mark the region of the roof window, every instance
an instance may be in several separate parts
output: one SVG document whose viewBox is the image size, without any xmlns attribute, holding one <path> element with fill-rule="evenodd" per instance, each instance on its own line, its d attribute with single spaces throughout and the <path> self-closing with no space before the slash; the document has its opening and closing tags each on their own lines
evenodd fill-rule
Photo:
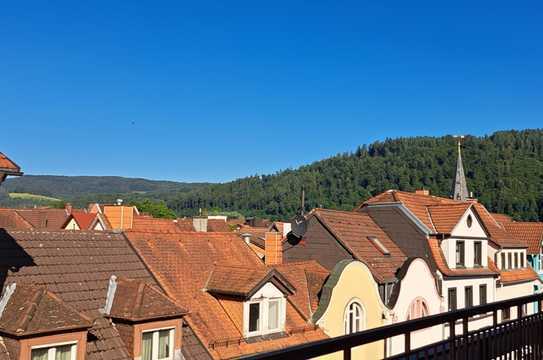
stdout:
<svg viewBox="0 0 543 360">
<path fill-rule="evenodd" d="M 378 238 L 374 236 L 368 236 L 367 238 L 382 254 L 386 256 L 390 256 L 390 252 L 386 246 L 380 242 Z"/>
</svg>

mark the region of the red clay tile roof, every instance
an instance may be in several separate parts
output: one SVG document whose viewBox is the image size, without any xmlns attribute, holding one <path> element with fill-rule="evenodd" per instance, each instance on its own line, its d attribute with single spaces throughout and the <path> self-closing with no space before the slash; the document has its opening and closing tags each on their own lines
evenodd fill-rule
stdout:
<svg viewBox="0 0 543 360">
<path fill-rule="evenodd" d="M 428 239 L 430 250 L 431 252 L 437 267 L 440 272 L 446 276 L 454 277 L 457 276 L 461 277 L 466 276 L 478 276 L 482 275 L 497 276 L 499 272 L 495 266 L 493 268 L 490 264 L 492 261 L 489 257 L 489 267 L 487 268 L 454 269 L 449 268 L 446 261 L 445 257 L 439 244 L 439 240 L 433 236 Z"/>
<path fill-rule="evenodd" d="M 9 299 L 6 306 L 1 315 L 0 322 L 0 332 L 10 334 L 16 336 L 22 336 L 47 333 L 58 331 L 68 331 L 78 329 L 87 329 L 91 327 L 92 323 L 90 319 L 68 305 L 60 298 L 45 288 L 32 285 L 16 284 L 15 290 Z"/>
<path fill-rule="evenodd" d="M 207 231 L 210 232 L 231 232 L 231 230 L 227 223 L 225 221 L 218 219 L 208 219 Z"/>
<path fill-rule="evenodd" d="M 539 278 L 536 272 L 530 267 L 515 269 L 514 270 L 502 271 L 500 274 L 500 280 L 502 283 L 507 285 L 517 283 L 531 281 L 538 280 Z"/>
<path fill-rule="evenodd" d="M 494 213 L 490 213 L 493 218 L 499 223 L 503 224 L 505 223 L 512 222 L 513 220 L 511 217 L 505 214 Z"/>
<path fill-rule="evenodd" d="M 493 242 L 503 247 L 525 247 L 524 243 L 511 237 L 482 204 L 474 200 L 460 201 L 435 196 L 406 192 L 395 190 L 389 190 L 371 198 L 356 208 L 359 209 L 367 205 L 395 203 L 401 203 L 415 215 L 431 232 L 438 233 L 439 231 L 434 225 L 430 209 L 432 207 L 444 207 L 451 206 L 451 211 L 456 208 L 457 210 L 461 209 L 461 204 L 471 204 L 475 210 L 490 238 Z M 439 228 L 447 229 L 451 226 L 447 223 L 451 221 L 450 219 Z M 438 219 L 442 219 L 442 215 L 443 210 L 438 215 Z"/>
<path fill-rule="evenodd" d="M 320 292 L 330 272 L 314 260 L 294 262 L 273 266 L 286 277 L 291 284 L 296 288 L 296 292 L 289 298 L 298 311 L 302 313 L 306 318 L 310 318 L 318 306 L 319 300 Z M 309 304 L 307 300 L 309 298 Z"/>
<path fill-rule="evenodd" d="M 172 232 L 181 232 L 180 228 L 178 227 L 178 223 L 171 219 L 155 218 L 149 216 L 135 215 L 133 219 L 133 224 L 132 229 L 135 231 L 150 231 L 171 233 Z"/>
<path fill-rule="evenodd" d="M 178 218 L 176 221 L 177 221 L 177 225 L 180 231 L 185 232 L 195 231 L 193 224 L 193 220 L 191 219 Z"/>
<path fill-rule="evenodd" d="M 380 283 L 394 280 L 396 272 L 408 257 L 402 251 L 372 219 L 369 214 L 359 212 L 322 209 L 314 209 L 310 214 L 316 216 L 323 224 L 350 253 L 357 259 L 364 262 L 370 269 L 373 275 L 376 279 Z M 388 249 L 390 255 L 384 255 L 369 238 L 376 237 L 378 241 Z"/>
<path fill-rule="evenodd" d="M 27 222 L 31 224 L 34 229 L 61 230 L 65 224 L 69 216 L 68 212 L 64 209 L 44 208 L 37 208 L 35 209 L 17 209 L 18 214 L 24 218 Z"/>
<path fill-rule="evenodd" d="M 515 238 L 524 242 L 528 245 L 528 254 L 539 254 L 541 250 L 543 238 L 543 222 L 505 222 L 507 223 L 502 223 L 508 233 L 509 233 Z"/>
<path fill-rule="evenodd" d="M 180 317 L 188 312 L 178 306 L 159 289 L 155 285 L 141 281 L 121 277 L 116 280 L 116 289 L 113 298 L 111 309 L 107 315 L 114 319 L 128 320 L 133 322 L 147 320 L 155 320 L 169 318 Z"/>
<path fill-rule="evenodd" d="M 33 229 L 32 225 L 28 222 L 14 209 L 0 209 L 0 228 L 25 230 L 23 229 Z"/>
<path fill-rule="evenodd" d="M 216 266 L 243 267 L 265 272 L 267 267 L 235 233 L 211 233 L 207 232 L 165 233 L 128 231 L 126 235 L 168 294 L 181 306 L 190 310 L 186 320 L 198 338 L 215 359 L 225 359 L 262 351 L 271 350 L 325 338 L 324 332 L 308 324 L 308 319 L 303 317 L 294 307 L 289 296 L 287 303 L 287 313 L 286 336 L 279 339 L 272 339 L 254 342 L 244 341 L 241 322 L 242 312 L 241 301 L 230 300 L 226 297 L 214 296 L 208 292 L 202 291 Z"/>
<path fill-rule="evenodd" d="M 212 293 L 233 296 L 240 296 L 246 298 L 251 297 L 262 285 L 271 280 L 279 289 L 283 290 L 286 295 L 290 295 L 294 290 L 292 286 L 280 273 L 269 268 L 252 268 L 228 266 L 216 266 L 211 273 L 205 286 L 206 290 Z"/>
<path fill-rule="evenodd" d="M 81 230 L 91 230 L 91 226 L 95 223 L 96 218 L 98 214 L 96 213 L 88 213 L 84 211 L 80 210 L 77 210 L 73 209 L 69 217 L 66 221 L 66 226 L 72 217 L 75 220 Z"/>
<path fill-rule="evenodd" d="M 428 206 L 428 211 L 430 215 L 432 223 L 434 227 L 438 233 L 450 234 L 454 228 L 458 223 L 462 217 L 471 206 L 471 203 L 461 203 L 457 204 L 437 205 Z"/>
<path fill-rule="evenodd" d="M 111 275 L 134 279 L 157 286 L 155 279 L 135 252 L 123 234 L 106 231 L 51 231 L 41 230 L 13 231 L 0 229 L 0 266 L 19 271 L 8 270 L 4 284 L 17 283 L 17 285 L 30 284 L 46 287 L 49 292 L 53 293 L 66 304 L 81 313 L 94 319 L 90 333 L 94 335 L 87 343 L 87 359 L 98 360 L 127 359 L 131 358 L 114 325 L 102 316 L 99 310 L 105 307 L 108 286 Z"/>
<path fill-rule="evenodd" d="M 4 154 L 0 152 L 0 172 L 10 175 L 22 175 L 20 167 L 10 159 Z"/>
</svg>

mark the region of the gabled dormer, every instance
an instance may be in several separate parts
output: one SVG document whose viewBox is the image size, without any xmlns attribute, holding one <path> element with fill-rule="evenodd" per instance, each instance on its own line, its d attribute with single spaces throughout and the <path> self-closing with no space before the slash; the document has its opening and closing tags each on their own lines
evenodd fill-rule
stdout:
<svg viewBox="0 0 543 360">
<path fill-rule="evenodd" d="M 144 360 L 179 359 L 181 354 L 182 317 L 188 312 L 181 308 L 158 288 L 145 282 L 112 276 L 109 285 L 105 307 L 102 311 L 104 315 L 113 321 L 132 358 Z"/>
<path fill-rule="evenodd" d="M 484 268 L 488 267 L 488 242 L 489 236 L 479 216 L 471 202 L 458 203 L 429 206 L 428 209 L 432 223 L 440 239 L 442 240 L 440 245 L 446 260 L 448 267 L 452 269 L 461 269 Z"/>
<path fill-rule="evenodd" d="M 246 269 L 248 268 L 219 266 L 214 269 L 209 278 L 205 289 L 219 299 L 230 304 L 231 308 L 238 308 L 242 318 L 237 326 L 243 331 L 243 336 L 247 338 L 284 332 L 286 319 L 287 297 L 295 292 L 294 288 L 281 273 L 272 268 Z"/>
<path fill-rule="evenodd" d="M 87 334 L 93 323 L 90 319 L 65 303 L 64 301 L 44 287 L 13 283 L 5 287 L 0 303 L 0 334 L 8 352 L 14 359 L 26 360 L 31 359 L 40 359 L 47 360 L 64 359 L 77 360 L 86 358 Z"/>
</svg>

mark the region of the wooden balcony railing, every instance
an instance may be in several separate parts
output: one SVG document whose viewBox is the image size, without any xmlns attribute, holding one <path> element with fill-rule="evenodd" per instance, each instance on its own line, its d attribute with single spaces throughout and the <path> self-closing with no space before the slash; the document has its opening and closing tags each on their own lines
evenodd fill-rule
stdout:
<svg viewBox="0 0 543 360">
<path fill-rule="evenodd" d="M 307 359 L 342 351 L 344 360 L 350 360 L 353 348 L 378 341 L 386 340 L 399 335 L 404 335 L 404 353 L 385 357 L 389 359 L 416 360 L 423 359 L 528 359 L 543 359 L 543 314 L 542 310 L 543 293 L 516 298 L 458 310 L 376 328 L 357 333 L 304 344 L 266 353 L 261 353 L 243 357 L 244 360 L 291 360 Z M 411 334 L 416 331 L 429 328 L 438 325 L 444 325 L 450 334 L 447 339 L 415 349 L 411 349 Z M 468 332 L 469 320 L 483 315 L 492 316 L 492 325 Z M 498 322 L 498 316 L 501 310 L 515 308 L 517 316 L 506 321 Z M 526 316 L 523 310 L 530 306 L 534 313 Z M 461 323 L 462 331 L 456 331 Z"/>
</svg>

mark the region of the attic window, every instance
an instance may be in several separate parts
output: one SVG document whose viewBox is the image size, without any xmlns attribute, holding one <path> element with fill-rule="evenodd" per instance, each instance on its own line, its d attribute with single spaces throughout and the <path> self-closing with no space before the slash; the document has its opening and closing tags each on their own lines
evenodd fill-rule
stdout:
<svg viewBox="0 0 543 360">
<path fill-rule="evenodd" d="M 382 244 L 377 237 L 373 236 L 368 236 L 367 238 L 382 254 L 386 256 L 390 256 L 390 252 L 387 247 Z"/>
<path fill-rule="evenodd" d="M 56 344 L 52 346 L 50 345 L 34 347 L 31 350 L 31 360 L 54 360 L 58 359 L 67 360 L 75 360 L 77 355 L 77 347 L 76 343 L 64 343 L 60 344 Z"/>
<path fill-rule="evenodd" d="M 472 228 L 471 227 L 473 223 L 473 219 L 471 215 L 468 215 L 467 220 L 467 224 L 468 228 Z"/>
</svg>

